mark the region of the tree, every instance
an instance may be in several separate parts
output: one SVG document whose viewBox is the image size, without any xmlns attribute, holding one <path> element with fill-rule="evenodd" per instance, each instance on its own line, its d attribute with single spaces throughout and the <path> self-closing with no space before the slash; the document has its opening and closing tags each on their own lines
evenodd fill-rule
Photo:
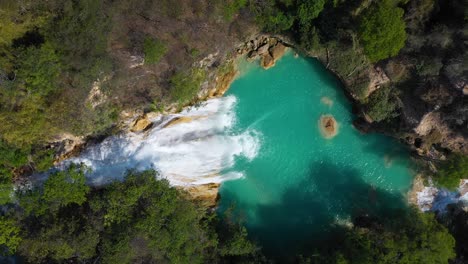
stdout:
<svg viewBox="0 0 468 264">
<path fill-rule="evenodd" d="M 459 154 L 458 155 L 454 155 L 450 157 L 447 161 L 442 163 L 440 167 L 438 172 L 434 175 L 434 179 L 437 184 L 443 187 L 450 189 L 455 189 L 460 185 L 460 180 L 466 178 L 468 174 L 468 156 L 463 155 Z"/>
<path fill-rule="evenodd" d="M 446 263 L 455 257 L 455 241 L 446 228 L 436 221 L 434 214 L 418 212 L 415 207 L 403 214 L 398 214 L 389 218 L 380 220 L 364 227 L 358 225 L 352 229 L 347 231 L 342 241 L 337 244 L 342 246 L 337 247 L 333 254 L 333 258 L 337 262 L 355 264 L 373 263 L 378 264 L 408 263 Z"/>
<path fill-rule="evenodd" d="M 7 255 L 14 254 L 17 248 L 21 241 L 21 237 L 19 235 L 20 229 L 14 220 L 4 216 L 0 216 L 0 255 Z"/>
<path fill-rule="evenodd" d="M 106 201 L 104 221 L 108 234 L 103 241 L 103 263 L 132 263 L 144 260 L 157 262 L 184 263 L 203 263 L 208 254 L 207 249 L 212 248 L 216 245 L 216 240 L 214 235 L 202 221 L 205 214 L 193 204 L 186 201 L 179 191 L 169 185 L 168 180 L 158 180 L 156 171 L 151 170 L 142 172 L 129 172 L 123 183 L 113 183 L 107 189 L 104 201 Z"/>
<path fill-rule="evenodd" d="M 326 0 L 322 0 L 306 1 L 303 0 L 298 7 L 298 13 L 297 15 L 300 22 L 303 26 L 310 24 L 312 20 L 318 17 L 320 13 L 324 8 L 324 7 Z"/>
<path fill-rule="evenodd" d="M 366 108 L 367 113 L 373 120 L 379 122 L 391 118 L 395 117 L 399 114 L 396 111 L 398 106 L 395 97 L 395 93 L 391 87 L 382 87 L 375 91 L 369 96 L 368 101 Z"/>
<path fill-rule="evenodd" d="M 374 4 L 364 12 L 361 18 L 358 31 L 366 54 L 373 63 L 383 59 L 397 55 L 400 50 L 404 45 L 406 40 L 405 23 L 403 19 L 404 10 L 396 6 L 397 2 L 394 0 L 382 0 Z"/>
<path fill-rule="evenodd" d="M 90 187 L 86 185 L 86 180 L 85 176 L 86 168 L 84 165 L 73 165 L 65 171 L 60 171 L 53 174 L 48 178 L 44 185 L 44 191 L 42 197 L 52 208 L 59 208 L 73 203 L 81 205 L 87 200 L 86 196 L 90 190 Z"/>
</svg>

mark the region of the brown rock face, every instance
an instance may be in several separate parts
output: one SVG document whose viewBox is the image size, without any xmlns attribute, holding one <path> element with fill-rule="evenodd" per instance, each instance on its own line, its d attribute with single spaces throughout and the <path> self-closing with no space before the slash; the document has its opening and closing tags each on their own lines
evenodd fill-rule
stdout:
<svg viewBox="0 0 468 264">
<path fill-rule="evenodd" d="M 133 132 L 137 132 L 144 131 L 150 128 L 152 124 L 152 122 L 148 119 L 149 118 L 145 115 L 136 120 L 132 126 L 130 130 Z"/>
<path fill-rule="evenodd" d="M 269 49 L 270 53 L 274 60 L 277 60 L 281 58 L 285 53 L 287 49 L 288 48 L 281 43 L 277 43 L 277 44 Z"/>
<path fill-rule="evenodd" d="M 233 82 L 237 75 L 238 71 L 234 68 L 232 70 L 223 75 L 218 77 L 216 81 L 216 88 L 214 92 L 209 95 L 209 97 L 215 97 L 224 95 L 224 94 L 229 88 L 232 82 Z"/>
<path fill-rule="evenodd" d="M 261 64 L 264 69 L 268 69 L 274 66 L 275 65 L 275 61 L 273 57 L 269 54 L 268 53 L 262 56 Z"/>
<path fill-rule="evenodd" d="M 183 188 L 188 192 L 188 193 L 192 199 L 196 201 L 201 203 L 203 206 L 208 207 L 215 207 L 218 199 L 218 190 L 220 186 L 220 184 L 216 183 L 210 183 L 208 184 L 191 186 Z"/>
<path fill-rule="evenodd" d="M 323 136 L 328 139 L 332 138 L 336 136 L 338 132 L 338 124 L 332 115 L 322 115 L 319 121 L 319 124 L 320 130 Z"/>
</svg>

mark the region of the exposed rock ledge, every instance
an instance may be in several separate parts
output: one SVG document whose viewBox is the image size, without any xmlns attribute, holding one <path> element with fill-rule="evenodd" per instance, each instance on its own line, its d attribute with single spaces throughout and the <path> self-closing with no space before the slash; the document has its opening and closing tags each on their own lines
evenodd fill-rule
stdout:
<svg viewBox="0 0 468 264">
<path fill-rule="evenodd" d="M 237 49 L 238 54 L 247 54 L 247 59 L 251 61 L 258 59 L 260 59 L 260 64 L 264 69 L 268 69 L 274 66 L 276 62 L 284 55 L 288 48 L 281 40 L 275 37 L 261 36 L 246 43 L 240 48 Z"/>
</svg>

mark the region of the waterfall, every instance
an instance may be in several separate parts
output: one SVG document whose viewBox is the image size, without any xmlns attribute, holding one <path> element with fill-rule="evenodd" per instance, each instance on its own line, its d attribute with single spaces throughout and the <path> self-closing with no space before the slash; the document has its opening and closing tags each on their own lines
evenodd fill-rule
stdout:
<svg viewBox="0 0 468 264">
<path fill-rule="evenodd" d="M 237 98 L 233 96 L 211 99 L 205 102 L 201 106 L 188 108 L 180 113 L 160 116 L 152 120 L 154 126 L 146 132 L 132 133 L 134 132 L 112 136 L 100 143 L 89 147 L 78 156 L 68 159 L 57 166 L 63 169 L 71 163 L 83 163 L 92 170 L 87 176 L 90 184 L 95 185 L 101 185 L 117 179 L 122 179 L 128 169 L 143 170 L 153 168 L 159 171 L 161 176 L 167 179 L 173 186 L 186 186 L 220 182 L 243 177 L 242 172 L 224 172 L 233 165 L 237 156 L 251 160 L 257 155 L 260 145 L 260 133 L 254 130 L 236 132 L 232 129 L 236 121 L 235 107 Z"/>
</svg>

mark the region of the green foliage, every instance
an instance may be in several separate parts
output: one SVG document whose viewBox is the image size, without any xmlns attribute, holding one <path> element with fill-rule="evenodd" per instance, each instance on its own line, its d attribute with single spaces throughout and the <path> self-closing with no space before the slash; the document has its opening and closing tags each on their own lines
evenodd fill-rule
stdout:
<svg viewBox="0 0 468 264">
<path fill-rule="evenodd" d="M 380 88 L 374 92 L 369 96 L 367 105 L 366 106 L 366 111 L 369 116 L 375 121 L 379 122 L 384 120 L 398 116 L 397 109 L 398 105 L 395 99 L 395 93 L 391 87 L 384 86 Z"/>
<path fill-rule="evenodd" d="M 21 241 L 21 237 L 19 235 L 20 229 L 17 225 L 15 221 L 11 219 L 4 216 L 0 216 L 0 255 L 7 255 L 14 254 L 17 248 Z"/>
<path fill-rule="evenodd" d="M 89 78 L 89 82 L 96 80 L 97 76 L 89 76 L 87 69 L 93 68 L 99 60 L 106 57 L 107 38 L 109 30 L 109 17 L 106 15 L 104 5 L 102 0 L 87 0 L 79 1 L 67 0 L 60 3 L 55 11 L 59 14 L 50 21 L 45 31 L 47 37 L 53 44 L 55 49 L 60 53 L 62 63 L 65 68 L 75 71 L 80 71 L 80 75 L 74 78 Z"/>
<path fill-rule="evenodd" d="M 90 189 L 86 184 L 85 171 L 85 166 L 77 166 L 73 165 L 67 171 L 60 171 L 50 175 L 44 185 L 44 191 L 42 197 L 49 205 L 52 208 L 59 207 L 63 207 L 73 203 L 80 205 L 86 201 L 86 196 Z"/>
<path fill-rule="evenodd" d="M 236 13 L 238 13 L 240 9 L 246 6 L 248 2 L 247 0 L 231 0 L 223 2 L 224 5 L 223 12 L 224 19 L 228 21 L 231 21 Z"/>
<path fill-rule="evenodd" d="M 90 190 L 84 183 L 84 167 L 75 165 L 65 171 L 55 173 L 45 182 L 43 187 L 18 193 L 21 210 L 0 220 L 0 247 L 6 245 L 14 254 L 14 249 L 18 248 L 16 254 L 24 257 L 31 263 L 76 261 L 83 262 L 114 263 L 199 263 L 216 262 L 219 258 L 232 256 L 241 257 L 256 251 L 256 247 L 247 240 L 247 234 L 245 229 L 237 225 L 225 235 L 218 236 L 213 226 L 216 216 L 214 212 L 208 212 L 191 201 L 187 200 L 187 194 L 170 186 L 167 180 L 158 179 L 158 173 L 152 170 L 140 172 L 129 171 L 123 182 L 115 182 L 98 190 Z"/>
<path fill-rule="evenodd" d="M 166 260 L 172 263 L 202 263 L 205 255 L 205 250 L 216 245 L 216 240 L 207 231 L 205 226 L 199 224 L 203 216 L 193 204 L 187 202 L 177 190 L 170 187 L 166 180 L 156 180 L 157 175 L 155 171 L 130 172 L 123 183 L 114 183 L 109 186 L 105 198 L 107 211 L 104 216 L 105 226 L 114 231 L 111 237 L 103 242 L 108 251 L 104 255 L 104 263 L 126 262 L 133 263 L 139 259 L 151 259 L 157 262 Z M 140 249 L 135 248 L 134 241 L 139 241 Z M 129 261 L 121 261 L 122 258 Z"/>
<path fill-rule="evenodd" d="M 193 68 L 189 73 L 181 72 L 177 73 L 172 76 L 170 80 L 171 84 L 171 97 L 181 105 L 189 101 L 194 98 L 200 87 L 200 86 L 205 79 L 206 75 L 205 70 L 197 68 Z"/>
<path fill-rule="evenodd" d="M 322 0 L 306 1 L 302 0 L 298 7 L 298 11 L 297 17 L 301 25 L 309 25 L 313 19 L 317 18 L 322 10 L 324 9 L 324 6 L 326 2 L 326 0 Z"/>
<path fill-rule="evenodd" d="M 6 142 L 0 139 L 0 205 L 2 205 L 10 202 L 10 196 L 13 190 L 12 182 L 13 171 L 14 169 L 22 166 L 28 163 L 28 159 L 26 151 L 16 148 L 10 145 Z"/>
<path fill-rule="evenodd" d="M 468 174 L 468 156 L 463 155 L 459 154 L 458 155 L 454 155 L 450 157 L 447 161 L 442 163 L 438 171 L 434 176 L 434 179 L 437 185 L 450 189 L 454 189 L 458 187 L 460 183 L 460 180 L 465 178 Z"/>
<path fill-rule="evenodd" d="M 155 40 L 151 38 L 145 38 L 144 43 L 144 47 L 145 63 L 148 64 L 155 64 L 159 62 L 159 61 L 164 55 L 167 51 L 167 47 L 161 42 L 157 40 Z"/>
<path fill-rule="evenodd" d="M 13 66 L 10 61 L 14 58 L 14 54 L 11 49 L 11 45 L 14 40 L 19 38 L 34 28 L 40 28 L 46 23 L 48 16 L 48 12 L 41 8 L 40 7 L 40 3 L 32 0 L 4 0 L 0 2 L 0 68 L 6 69 L 8 71 L 12 70 Z"/>
<path fill-rule="evenodd" d="M 45 43 L 40 48 L 32 47 L 27 48 L 18 58 L 19 62 L 17 64 L 19 68 L 17 72 L 17 78 L 23 82 L 20 87 L 23 86 L 28 92 L 42 96 L 46 96 L 51 92 L 57 89 L 57 78 L 61 70 L 61 68 L 58 56 L 50 43 Z"/>
<path fill-rule="evenodd" d="M 433 214 L 417 212 L 415 208 L 405 215 L 384 220 L 379 224 L 374 227 L 368 228 L 355 227 L 347 232 L 337 251 L 334 254 L 335 263 L 366 264 L 421 263 L 446 263 L 455 257 L 454 247 L 455 243 L 454 239 L 450 234 L 447 229 L 437 222 Z"/>
<path fill-rule="evenodd" d="M 267 31 L 276 33 L 288 30 L 293 26 L 294 21 L 294 17 L 274 4 L 275 1 L 266 1 L 263 5 L 257 6 L 255 10 L 257 15 L 256 18 L 258 24 Z"/>
<path fill-rule="evenodd" d="M 396 6 L 396 2 L 393 0 L 382 0 L 367 9 L 362 16 L 359 27 L 359 35 L 363 45 L 366 54 L 373 63 L 383 59 L 397 55 L 401 48 L 404 46 L 406 38 L 405 25 L 403 18 L 404 10 Z"/>
<path fill-rule="evenodd" d="M 11 173 L 13 168 L 19 167 L 27 163 L 28 159 L 27 158 L 27 153 L 20 149 L 14 147 L 10 145 L 6 142 L 0 139 L 0 183 L 9 183 L 11 179 L 12 173 Z"/>
</svg>

